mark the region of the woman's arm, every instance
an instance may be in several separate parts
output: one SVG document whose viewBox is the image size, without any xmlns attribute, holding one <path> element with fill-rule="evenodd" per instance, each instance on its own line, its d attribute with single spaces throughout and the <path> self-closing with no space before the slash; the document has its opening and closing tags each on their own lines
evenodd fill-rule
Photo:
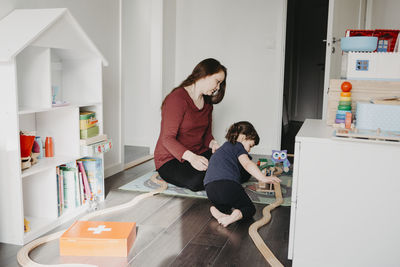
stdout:
<svg viewBox="0 0 400 267">
<path fill-rule="evenodd" d="M 261 172 L 256 164 L 250 160 L 247 154 L 243 154 L 238 157 L 239 161 L 245 170 L 258 180 L 262 182 L 269 183 L 277 183 L 281 182 L 281 180 L 275 176 L 266 176 Z"/>
<path fill-rule="evenodd" d="M 160 138 L 165 148 L 177 159 L 182 162 L 186 160 L 191 163 L 194 168 L 200 171 L 206 170 L 208 166 L 208 160 L 204 157 L 196 154 L 192 152 L 188 149 L 181 143 L 176 138 L 180 128 L 185 115 L 186 109 L 186 103 L 178 97 L 168 97 L 166 100 L 162 109 L 162 121 Z"/>
<path fill-rule="evenodd" d="M 177 159 L 182 162 L 183 162 L 182 156 L 187 149 L 184 145 L 177 140 L 177 135 L 183 120 L 186 110 L 185 103 L 179 98 L 175 96 L 170 95 L 166 100 L 162 108 L 162 114 L 161 129 L 160 138 L 164 147 Z"/>
</svg>

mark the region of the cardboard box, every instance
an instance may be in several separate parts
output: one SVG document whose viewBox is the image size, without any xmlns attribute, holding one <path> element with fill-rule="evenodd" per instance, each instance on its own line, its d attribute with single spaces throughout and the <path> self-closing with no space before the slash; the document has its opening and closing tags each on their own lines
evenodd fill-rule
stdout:
<svg viewBox="0 0 400 267">
<path fill-rule="evenodd" d="M 90 221 L 76 221 L 60 238 L 60 255 L 79 256 L 102 256 L 123 257 L 127 257 L 136 237 L 136 222 L 112 222 Z"/>
</svg>

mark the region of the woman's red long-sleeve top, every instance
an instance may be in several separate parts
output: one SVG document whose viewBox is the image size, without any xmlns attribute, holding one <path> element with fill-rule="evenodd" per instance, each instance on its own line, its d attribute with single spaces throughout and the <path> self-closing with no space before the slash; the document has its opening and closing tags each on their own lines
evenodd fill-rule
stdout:
<svg viewBox="0 0 400 267">
<path fill-rule="evenodd" d="M 158 169 L 167 162 L 175 158 L 182 162 L 184 161 L 182 157 L 185 151 L 189 150 L 196 154 L 200 154 L 206 151 L 209 147 L 210 142 L 214 139 L 211 133 L 212 121 L 212 115 L 213 105 L 205 103 L 202 109 L 197 108 L 188 93 L 184 88 L 179 88 L 166 97 L 162 110 L 161 128 L 159 138 L 154 153 L 154 158 L 156 169 Z"/>
</svg>

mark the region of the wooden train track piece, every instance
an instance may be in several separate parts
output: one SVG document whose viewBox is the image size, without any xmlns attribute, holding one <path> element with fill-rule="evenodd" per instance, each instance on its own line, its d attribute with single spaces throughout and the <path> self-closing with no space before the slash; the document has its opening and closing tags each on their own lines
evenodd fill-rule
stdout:
<svg viewBox="0 0 400 267">
<path fill-rule="evenodd" d="M 29 243 L 20 249 L 17 255 L 17 260 L 20 265 L 24 267 L 65 267 L 69 266 L 76 267 L 93 267 L 96 265 L 84 264 L 60 264 L 52 265 L 40 264 L 35 262 L 29 257 L 29 253 L 35 248 L 43 244 L 51 241 L 60 238 L 67 229 L 65 229 L 55 233 L 44 236 Z M 165 181 L 157 179 L 158 173 L 154 173 L 151 178 L 151 181 L 161 186 L 160 187 L 152 191 L 145 193 L 139 195 L 135 197 L 130 201 L 126 203 L 112 207 L 101 210 L 94 211 L 80 218 L 80 220 L 85 221 L 89 220 L 94 217 L 98 216 L 112 213 L 116 212 L 132 207 L 144 199 L 153 196 L 162 192 L 167 189 L 167 184 Z"/>
<path fill-rule="evenodd" d="M 259 220 L 253 223 L 249 228 L 249 234 L 258 249 L 264 257 L 269 264 L 273 267 L 283 266 L 267 246 L 259 234 L 258 231 L 259 228 L 265 225 L 270 221 L 271 217 L 271 211 L 283 203 L 281 188 L 279 183 L 274 184 L 275 194 L 275 202 L 265 207 L 262 212 L 264 216 Z"/>
</svg>

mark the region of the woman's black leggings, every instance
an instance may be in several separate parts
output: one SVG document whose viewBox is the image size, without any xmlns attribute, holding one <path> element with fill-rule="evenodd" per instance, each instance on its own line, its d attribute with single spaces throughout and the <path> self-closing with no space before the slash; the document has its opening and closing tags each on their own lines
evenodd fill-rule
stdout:
<svg viewBox="0 0 400 267">
<path fill-rule="evenodd" d="M 227 214 L 231 214 L 232 208 L 240 210 L 243 216 L 243 220 L 249 219 L 254 216 L 256 210 L 254 205 L 242 186 L 242 185 L 231 180 L 220 180 L 211 182 L 206 185 L 205 188 L 209 199 L 216 208 L 221 212 Z"/>
<path fill-rule="evenodd" d="M 180 162 L 177 158 L 169 161 L 164 164 L 157 170 L 161 178 L 162 178 L 167 182 L 177 186 L 187 188 L 193 191 L 199 191 L 204 190 L 204 186 L 203 182 L 205 175 L 206 171 L 199 171 L 192 167 L 192 165 L 188 161 Z M 208 150 L 200 154 L 209 160 L 212 154 L 211 150 Z"/>
</svg>

